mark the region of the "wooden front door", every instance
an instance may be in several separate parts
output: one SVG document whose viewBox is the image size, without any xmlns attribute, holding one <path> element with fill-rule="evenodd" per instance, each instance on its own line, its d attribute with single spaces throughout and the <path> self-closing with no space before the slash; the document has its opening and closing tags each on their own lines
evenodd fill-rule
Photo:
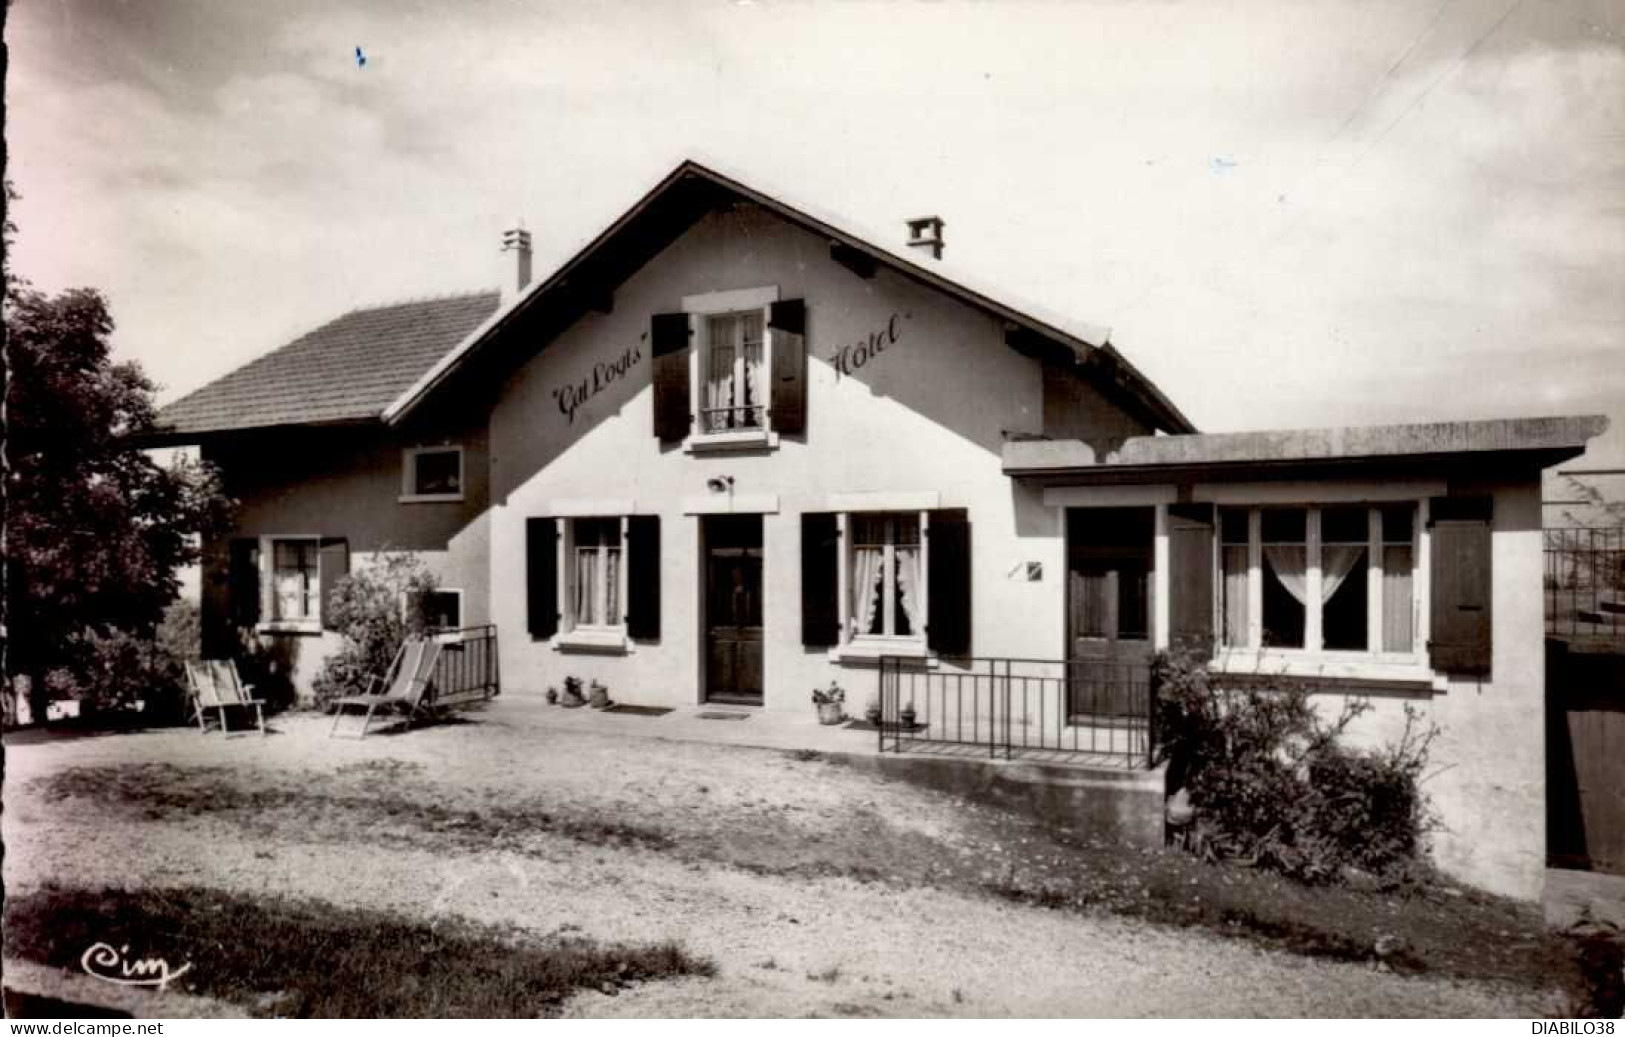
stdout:
<svg viewBox="0 0 1625 1037">
<path fill-rule="evenodd" d="M 1154 513 L 1152 508 L 1076 508 L 1068 511 L 1068 711 L 1070 719 L 1143 718 L 1149 709 L 1154 543 Z"/>
<path fill-rule="evenodd" d="M 716 702 L 759 705 L 762 701 L 762 521 L 759 515 L 743 516 L 709 516 L 705 518 L 704 537 L 706 700 Z"/>
</svg>

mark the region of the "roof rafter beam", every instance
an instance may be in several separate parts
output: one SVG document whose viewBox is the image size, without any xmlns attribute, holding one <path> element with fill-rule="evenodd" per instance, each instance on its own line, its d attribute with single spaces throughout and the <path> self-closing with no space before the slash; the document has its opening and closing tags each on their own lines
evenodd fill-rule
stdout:
<svg viewBox="0 0 1625 1037">
<path fill-rule="evenodd" d="M 840 241 L 830 241 L 830 259 L 866 281 L 873 279 L 878 269 L 877 260 L 870 254 Z"/>
</svg>

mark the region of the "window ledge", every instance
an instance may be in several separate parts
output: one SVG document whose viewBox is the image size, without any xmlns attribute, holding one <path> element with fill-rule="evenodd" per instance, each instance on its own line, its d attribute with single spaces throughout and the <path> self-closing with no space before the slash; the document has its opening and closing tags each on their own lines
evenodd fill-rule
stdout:
<svg viewBox="0 0 1625 1037">
<path fill-rule="evenodd" d="M 609 654 L 627 654 L 630 649 L 630 640 L 622 629 L 611 630 L 576 630 L 558 634 L 554 640 L 554 649 L 563 652 L 575 652 Z"/>
<path fill-rule="evenodd" d="M 717 433 L 695 434 L 685 439 L 683 449 L 687 454 L 753 450 L 777 450 L 779 443 L 779 434 L 770 430 L 762 429 Z"/>
<path fill-rule="evenodd" d="M 883 657 L 899 658 L 922 662 L 929 666 L 937 666 L 938 658 L 921 642 L 898 642 L 852 641 L 830 649 L 828 654 L 830 661 L 844 665 L 876 664 Z"/>
<path fill-rule="evenodd" d="M 1233 675 L 1282 676 L 1314 680 L 1419 686 L 1438 691 L 1447 690 L 1447 678 L 1437 674 L 1421 660 L 1350 659 L 1328 655 L 1303 654 L 1295 655 L 1279 652 L 1252 652 L 1231 650 L 1217 653 L 1210 666 L 1216 672 Z"/>
<path fill-rule="evenodd" d="M 316 620 L 278 620 L 261 622 L 255 625 L 255 633 L 268 634 L 286 634 L 319 635 L 323 632 L 320 622 Z"/>
<path fill-rule="evenodd" d="M 398 503 L 405 504 L 462 502 L 465 496 L 461 493 L 453 494 L 403 494 L 398 496 Z"/>
</svg>

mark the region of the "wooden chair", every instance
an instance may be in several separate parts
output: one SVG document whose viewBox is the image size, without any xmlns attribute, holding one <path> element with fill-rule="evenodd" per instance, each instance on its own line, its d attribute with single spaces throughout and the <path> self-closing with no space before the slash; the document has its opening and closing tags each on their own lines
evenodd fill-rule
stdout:
<svg viewBox="0 0 1625 1037">
<path fill-rule="evenodd" d="M 350 707 L 364 707 L 366 711 L 359 734 L 345 736 L 364 739 L 375 712 L 382 708 L 403 712 L 408 723 L 425 709 L 425 697 L 430 690 L 434 671 L 441 652 L 440 642 L 413 638 L 403 643 L 390 666 L 381 677 L 376 675 L 369 677 L 367 691 L 360 695 L 342 697 L 334 701 L 335 717 L 329 736 L 337 736 L 344 711 Z"/>
<path fill-rule="evenodd" d="M 252 687 L 241 682 L 233 660 L 213 660 L 187 661 L 186 668 L 194 713 L 202 734 L 207 732 L 208 710 L 215 710 L 218 714 L 218 724 L 223 734 L 230 734 L 227 713 L 228 708 L 253 708 L 257 727 L 261 735 L 265 734 L 262 706 L 263 701 L 251 697 Z"/>
</svg>

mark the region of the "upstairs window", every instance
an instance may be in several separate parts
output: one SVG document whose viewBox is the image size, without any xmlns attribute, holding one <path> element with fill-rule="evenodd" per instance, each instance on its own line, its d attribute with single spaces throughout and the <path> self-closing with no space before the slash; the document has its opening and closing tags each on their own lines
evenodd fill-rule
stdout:
<svg viewBox="0 0 1625 1037">
<path fill-rule="evenodd" d="M 463 450 L 460 446 L 410 447 L 403 454 L 403 483 L 401 497 L 402 502 L 458 501 L 463 499 L 464 478 L 463 467 Z"/>
<path fill-rule="evenodd" d="M 761 310 L 714 315 L 706 318 L 705 354 L 701 366 L 705 372 L 700 427 L 703 433 L 765 429 L 767 422 L 764 370 L 764 316 Z"/>
</svg>

